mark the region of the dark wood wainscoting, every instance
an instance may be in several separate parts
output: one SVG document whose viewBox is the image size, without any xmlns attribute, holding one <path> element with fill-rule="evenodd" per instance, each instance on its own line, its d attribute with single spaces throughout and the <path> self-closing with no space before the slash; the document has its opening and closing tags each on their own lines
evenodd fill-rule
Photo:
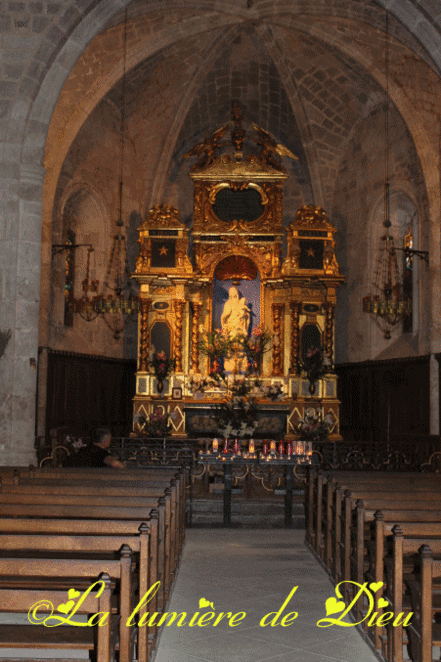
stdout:
<svg viewBox="0 0 441 662">
<path fill-rule="evenodd" d="M 338 365 L 334 368 L 338 376 L 338 395 L 340 402 L 340 430 L 345 441 L 371 441 L 398 444 L 402 441 L 412 441 L 427 440 L 430 434 L 429 356 L 422 357 L 364 362 Z"/>
<path fill-rule="evenodd" d="M 115 359 L 50 350 L 48 356 L 47 402 L 46 431 L 56 428 L 72 434 L 89 434 L 95 427 L 104 426 L 110 427 L 114 436 L 124 436 L 130 434 L 133 415 L 133 398 L 135 394 L 135 386 L 136 360 Z"/>
</svg>

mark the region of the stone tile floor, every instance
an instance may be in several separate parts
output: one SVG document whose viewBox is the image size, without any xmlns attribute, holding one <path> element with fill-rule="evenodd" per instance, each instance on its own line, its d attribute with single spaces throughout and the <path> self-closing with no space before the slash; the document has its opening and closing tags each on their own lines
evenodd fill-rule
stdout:
<svg viewBox="0 0 441 662">
<path fill-rule="evenodd" d="M 325 605 L 327 598 L 335 595 L 333 587 L 325 572 L 304 544 L 304 530 L 282 529 L 191 529 L 187 530 L 184 552 L 168 611 L 187 612 L 186 624 L 198 610 L 200 615 L 212 610 L 207 607 L 199 607 L 200 598 L 213 603 L 215 612 L 246 612 L 246 616 L 235 628 L 222 621 L 214 628 L 209 621 L 204 627 L 172 624 L 163 627 L 153 662 L 376 662 L 376 657 L 354 627 L 333 626 L 321 629 L 315 623 L 326 616 Z M 282 613 L 298 612 L 298 616 L 288 627 L 274 626 L 261 627 L 259 623 L 265 614 L 278 611 L 295 586 L 299 586 Z"/>
</svg>

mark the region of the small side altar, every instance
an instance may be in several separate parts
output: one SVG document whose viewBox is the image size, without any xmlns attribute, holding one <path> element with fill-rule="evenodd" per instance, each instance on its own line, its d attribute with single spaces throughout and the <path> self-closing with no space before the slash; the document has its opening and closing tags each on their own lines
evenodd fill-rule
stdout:
<svg viewBox="0 0 441 662">
<path fill-rule="evenodd" d="M 170 421 L 172 436 L 219 437 L 223 432 L 212 423 L 221 402 L 231 402 L 231 394 L 227 394 L 229 380 L 242 379 L 249 384 L 258 379 L 260 392 L 249 389 L 249 394 L 257 408 L 257 423 L 249 436 L 289 439 L 298 436 L 298 425 L 312 410 L 328 421 L 331 441 L 340 440 L 337 378 L 332 368 L 334 361 L 334 327 L 337 288 L 344 281 L 335 254 L 335 229 L 322 208 L 311 205 L 302 206 L 292 220 L 283 217 L 283 188 L 288 175 L 280 156 L 296 159 L 264 129 L 252 123 L 246 129 L 241 107 L 234 104 L 230 121 L 193 148 L 186 156 L 199 159 L 188 168 L 194 187 L 193 216 L 184 223 L 177 209 L 164 203 L 151 208 L 139 228 L 140 252 L 133 275 L 140 287 L 138 358 L 134 404 L 134 434 L 143 433 L 137 421 L 144 421 L 160 410 Z M 309 353 L 318 351 L 323 359 L 319 370 L 307 369 Z"/>
</svg>

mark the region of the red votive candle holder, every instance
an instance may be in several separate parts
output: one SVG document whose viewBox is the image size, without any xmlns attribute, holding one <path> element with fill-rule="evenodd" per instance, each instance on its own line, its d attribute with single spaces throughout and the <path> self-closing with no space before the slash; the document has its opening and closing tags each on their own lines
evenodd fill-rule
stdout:
<svg viewBox="0 0 441 662">
<path fill-rule="evenodd" d="M 267 455 L 268 453 L 268 444 L 267 440 L 264 440 L 262 450 L 263 455 Z"/>
<path fill-rule="evenodd" d="M 226 437 L 224 443 L 223 453 L 228 453 L 229 451 L 228 439 Z"/>
<path fill-rule="evenodd" d="M 282 441 L 279 443 L 278 450 L 279 455 L 284 455 L 284 445 Z"/>
<path fill-rule="evenodd" d="M 236 438 L 233 445 L 233 452 L 235 453 L 239 453 L 240 449 L 240 447 L 239 440 Z"/>
</svg>

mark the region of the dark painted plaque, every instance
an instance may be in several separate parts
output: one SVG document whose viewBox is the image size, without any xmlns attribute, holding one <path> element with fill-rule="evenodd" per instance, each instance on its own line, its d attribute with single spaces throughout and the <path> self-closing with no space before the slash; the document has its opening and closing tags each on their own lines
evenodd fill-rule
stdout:
<svg viewBox="0 0 441 662">
<path fill-rule="evenodd" d="M 300 251 L 299 268 L 302 269 L 323 269 L 323 250 L 324 242 L 317 240 L 300 240 L 300 245 L 301 253 Z"/>
<path fill-rule="evenodd" d="M 258 191 L 251 189 L 246 189 L 239 191 L 235 191 L 231 189 L 223 189 L 217 194 L 213 210 L 214 214 L 222 221 L 243 220 L 252 222 L 258 219 L 264 213 L 264 207 L 261 203 L 261 197 Z"/>
<path fill-rule="evenodd" d="M 174 268 L 176 260 L 176 241 L 167 239 L 163 240 L 155 239 L 151 241 L 151 267 L 158 268 Z"/>
</svg>

